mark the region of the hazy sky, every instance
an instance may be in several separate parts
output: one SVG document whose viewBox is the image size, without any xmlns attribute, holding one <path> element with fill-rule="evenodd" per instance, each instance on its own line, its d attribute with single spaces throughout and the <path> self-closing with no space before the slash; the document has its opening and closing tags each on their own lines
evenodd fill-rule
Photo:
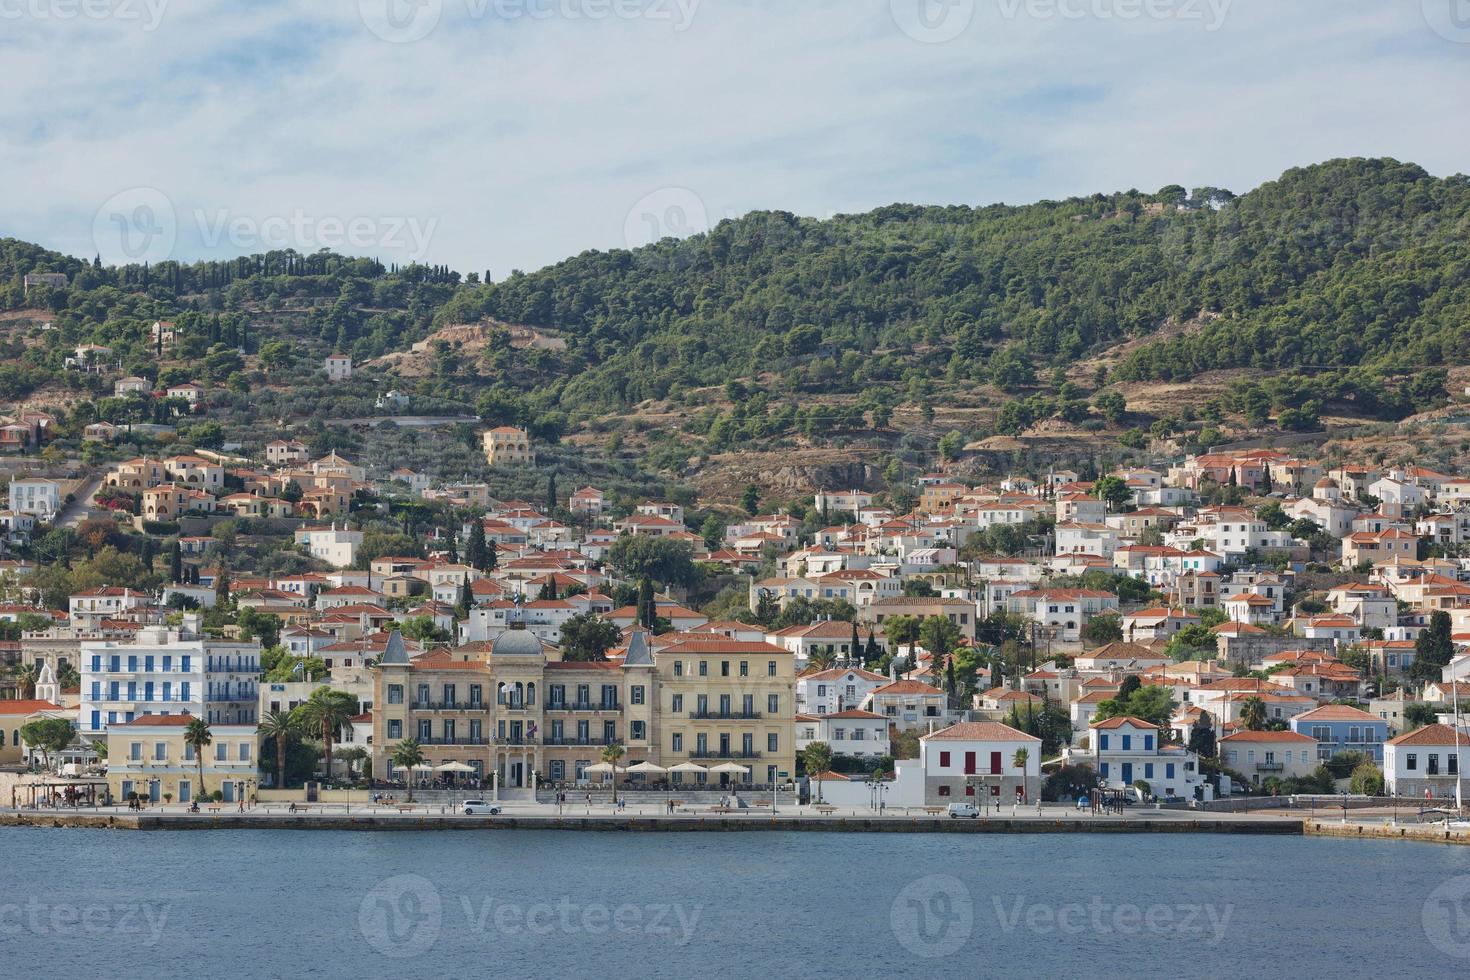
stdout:
<svg viewBox="0 0 1470 980">
<path fill-rule="evenodd" d="M 308 0 L 0 0 L 0 232 L 82 256 L 189 260 L 291 246 L 444 263 L 464 271 L 532 269 L 586 249 L 643 244 L 656 234 L 682 234 L 757 208 L 821 216 L 895 203 L 1011 203 L 1173 183 L 1247 189 L 1291 166 L 1347 155 L 1386 155 L 1417 162 L 1439 176 L 1470 170 L 1470 0 Z"/>
</svg>

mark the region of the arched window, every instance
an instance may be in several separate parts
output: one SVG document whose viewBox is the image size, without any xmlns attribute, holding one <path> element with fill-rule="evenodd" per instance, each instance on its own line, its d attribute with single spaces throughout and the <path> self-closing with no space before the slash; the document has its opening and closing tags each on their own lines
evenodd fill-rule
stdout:
<svg viewBox="0 0 1470 980">
<path fill-rule="evenodd" d="M 526 704 L 529 706 L 536 706 L 536 686 L 534 682 L 529 682 L 526 687 Z"/>
</svg>

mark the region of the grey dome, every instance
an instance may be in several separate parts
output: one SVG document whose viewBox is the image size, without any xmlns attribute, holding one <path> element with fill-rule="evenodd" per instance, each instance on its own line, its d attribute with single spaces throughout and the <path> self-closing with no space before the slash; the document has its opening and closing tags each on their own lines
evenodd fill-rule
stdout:
<svg viewBox="0 0 1470 980">
<path fill-rule="evenodd" d="M 493 640 L 491 656 L 537 656 L 542 654 L 543 650 L 541 642 L 536 636 L 523 628 L 512 627 Z"/>
</svg>

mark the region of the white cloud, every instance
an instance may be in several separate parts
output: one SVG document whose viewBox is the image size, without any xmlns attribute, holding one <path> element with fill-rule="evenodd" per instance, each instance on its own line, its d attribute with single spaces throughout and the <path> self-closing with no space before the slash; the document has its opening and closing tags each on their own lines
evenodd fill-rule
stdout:
<svg viewBox="0 0 1470 980">
<path fill-rule="evenodd" d="M 355 0 L 306 3 L 173 0 L 155 31 L 126 20 L 88 21 L 25 16 L 3 20 L 0 53 L 10 96 L 0 106 L 0 201 L 9 234 L 90 256 L 96 208 L 120 191 L 139 186 L 162 190 L 177 212 L 180 258 L 249 251 L 257 239 L 226 235 L 211 249 L 194 215 L 226 212 L 247 230 L 287 226 L 286 240 L 308 249 L 338 222 L 368 230 L 368 247 L 346 249 L 402 261 L 418 248 L 391 230 L 409 219 L 434 230 L 420 257 L 464 270 L 532 268 L 585 249 L 623 246 L 636 203 L 694 201 L 713 219 L 762 207 L 819 215 L 902 202 L 983 204 L 1177 183 L 1249 188 L 1288 167 L 1343 155 L 1395 155 L 1443 174 L 1461 170 L 1470 141 L 1463 117 L 1470 49 L 1431 32 L 1416 5 L 1344 0 L 974 0 L 962 31 L 946 43 L 921 43 L 896 26 L 907 0 L 702 0 L 681 32 L 673 0 L 638 0 L 672 19 L 494 17 L 520 2 L 608 12 L 634 0 L 444 0 L 436 29 L 417 43 L 387 44 L 365 26 Z M 11 11 L 68 0 L 0 0 L 0 17 Z M 971 0 L 911 0 L 964 15 Z M 1162 19 L 1123 16 L 1147 8 L 1176 13 Z M 144 0 L 110 0 L 144 10 Z"/>
</svg>

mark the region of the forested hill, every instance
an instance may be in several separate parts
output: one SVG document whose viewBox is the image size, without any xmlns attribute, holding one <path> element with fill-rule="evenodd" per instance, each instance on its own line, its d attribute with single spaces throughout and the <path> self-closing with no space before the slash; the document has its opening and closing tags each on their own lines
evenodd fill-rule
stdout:
<svg viewBox="0 0 1470 980">
<path fill-rule="evenodd" d="M 631 251 L 588 252 L 539 271 L 488 284 L 443 267 L 388 268 L 372 259 L 283 251 L 224 262 L 107 268 L 12 240 L 0 241 L 0 307 L 54 310 L 57 331 L 1 340 L 0 399 L 15 400 L 54 380 L 69 343 L 111 344 L 129 372 L 156 375 L 146 329 L 154 317 L 179 320 L 185 364 L 244 392 L 297 357 L 303 370 L 327 348 L 347 349 L 359 362 L 403 349 L 444 327 L 481 322 L 528 325 L 565 339 L 567 348 L 526 350 L 495 343 L 464 357 L 440 344 L 434 364 L 410 380 L 415 395 L 478 404 L 486 419 L 527 421 L 557 412 L 573 423 L 623 411 L 653 398 L 686 405 L 692 389 L 726 384 L 737 439 L 801 430 L 809 439 L 826 425 L 882 428 L 898 406 L 932 406 L 985 389 L 979 405 L 1021 404 L 995 426 L 1008 432 L 1056 414 L 1073 423 L 1087 418 L 1086 394 L 1120 382 L 1183 379 L 1220 368 L 1303 369 L 1311 374 L 1271 395 L 1276 411 L 1310 400 L 1354 404 L 1366 415 L 1400 416 L 1442 396 L 1444 380 L 1414 383 L 1415 368 L 1470 360 L 1470 179 L 1437 177 L 1397 161 L 1353 159 L 1297 169 L 1240 197 L 1222 189 L 1173 187 L 1019 206 L 931 207 L 900 205 L 821 221 L 768 211 L 722 222 L 707 233 Z M 22 276 L 37 271 L 66 271 L 70 289 L 38 287 L 23 299 Z M 792 415 L 819 409 L 822 425 Z"/>
<path fill-rule="evenodd" d="M 860 389 L 874 382 L 899 380 L 917 356 L 957 378 L 987 380 L 1057 363 L 1206 314 L 1218 314 L 1203 331 L 1134 351 L 1118 368 L 1117 377 L 1177 379 L 1215 368 L 1356 365 L 1401 369 L 1470 357 L 1469 179 L 1435 179 L 1418 167 L 1389 160 L 1340 160 L 1292 171 L 1242 197 L 1206 187 L 1187 195 L 1181 187 L 1012 207 L 894 207 L 820 222 L 780 213 L 755 213 L 690 239 L 628 252 L 587 253 L 536 273 L 459 294 L 439 316 L 460 322 L 481 315 L 561 329 L 582 339 L 591 369 L 568 383 L 566 404 L 600 410 L 665 394 L 670 389 L 775 370 L 798 382 L 821 370 L 824 384 Z"/>
</svg>

